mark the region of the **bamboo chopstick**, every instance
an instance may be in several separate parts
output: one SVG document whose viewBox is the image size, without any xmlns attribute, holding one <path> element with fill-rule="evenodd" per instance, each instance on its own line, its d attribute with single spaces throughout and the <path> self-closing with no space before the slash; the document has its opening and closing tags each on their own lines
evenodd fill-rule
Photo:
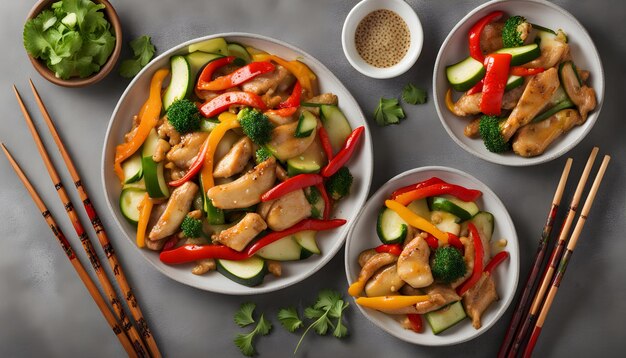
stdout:
<svg viewBox="0 0 626 358">
<path fill-rule="evenodd" d="M 562 257 L 559 264 L 558 270 L 552 282 L 551 286 L 531 335 L 529 342 L 524 351 L 523 357 L 530 357 L 540 335 L 543 325 L 551 307 L 565 273 L 570 260 L 588 216 L 592 205 L 610 160 L 610 156 L 605 155 L 601 165 L 595 178 L 582 210 L 577 221 L 576 225 L 567 245 L 567 248 Z"/>
<path fill-rule="evenodd" d="M 56 190 L 65 208 L 67 214 L 79 238 L 100 283 L 123 328 L 129 336 L 138 355 L 141 356 L 147 355 L 145 347 L 137 330 L 128 318 L 120 301 L 98 258 L 86 232 L 83 227 L 66 192 L 57 172 L 48 154 L 29 114 L 22 100 L 16 87 L 12 86 L 24 117 L 37 146 L 38 150 Z"/>
<path fill-rule="evenodd" d="M 498 353 L 498 358 L 505 357 L 510 348 L 518 326 L 528 308 L 533 291 L 546 253 L 553 226 L 560 204 L 572 165 L 572 158 L 568 158 L 558 183 L 546 221 L 542 231 L 534 262 L 519 300 L 516 306 L 504 339 Z"/>
<path fill-rule="evenodd" d="M 567 216 L 561 228 L 558 240 L 550 256 L 548 265 L 545 269 L 541 281 L 534 298 L 530 309 L 518 331 L 508 356 L 515 356 L 526 339 L 528 334 L 534 323 L 553 275 L 556 269 L 573 221 L 577 211 L 580 200 L 599 149 L 595 146 L 591 152 L 578 183 L 574 194 L 572 198 Z"/>
<path fill-rule="evenodd" d="M 153 335 L 150 330 L 122 268 L 113 247 L 110 242 L 99 217 L 89 197 L 76 168 L 58 133 L 50 116 L 33 82 L 29 78 L 29 83 L 39 108 L 70 174 L 77 190 L 86 212 L 98 237 L 100 244 L 105 252 L 110 266 L 114 273 L 114 277 L 121 289 L 129 307 L 132 316 L 139 326 L 142 334 L 153 357 L 162 357 Z"/>
<path fill-rule="evenodd" d="M 93 299 L 125 350 L 129 357 L 138 357 L 129 339 L 120 327 L 116 319 L 99 292 L 95 284 L 91 279 L 85 269 L 75 255 L 74 251 L 48 209 L 22 170 L 4 145 L 0 143 L 2 149 L 18 177 L 22 182 L 56 238 L 64 251 L 70 262 Z"/>
</svg>

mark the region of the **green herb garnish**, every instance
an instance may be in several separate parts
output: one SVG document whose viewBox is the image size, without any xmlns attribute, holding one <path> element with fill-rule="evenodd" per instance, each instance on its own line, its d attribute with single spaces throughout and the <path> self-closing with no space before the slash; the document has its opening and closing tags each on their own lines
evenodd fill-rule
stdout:
<svg viewBox="0 0 626 358">
<path fill-rule="evenodd" d="M 243 303 L 240 308 L 238 312 L 235 314 L 234 319 L 235 323 L 241 327 L 244 327 L 251 324 L 255 322 L 253 317 L 253 313 L 256 307 L 254 303 L 247 302 L 249 303 Z"/>
<path fill-rule="evenodd" d="M 265 319 L 263 314 L 259 317 L 259 321 L 253 331 L 247 334 L 239 334 L 235 337 L 234 342 L 235 344 L 245 356 L 253 356 L 256 352 L 254 345 L 254 337 L 258 335 L 268 335 L 272 328 L 272 323 Z"/>
<path fill-rule="evenodd" d="M 378 106 L 374 113 L 374 117 L 376 121 L 379 126 L 384 126 L 394 124 L 399 124 L 401 119 L 403 119 L 406 117 L 404 112 L 402 108 L 399 103 L 398 99 L 394 98 L 387 99 L 385 98 L 381 98 Z"/>
<path fill-rule="evenodd" d="M 277 316 L 278 316 L 279 321 L 284 328 L 290 332 L 293 332 L 304 325 L 298 314 L 297 310 L 293 307 L 287 307 L 289 308 L 284 308 L 279 311 Z"/>
<path fill-rule="evenodd" d="M 310 324 L 304 332 L 297 345 L 294 351 L 294 355 L 308 332 L 312 327 L 320 335 L 325 335 L 331 327 L 333 330 L 333 335 L 338 338 L 344 338 L 347 334 L 347 328 L 343 323 L 343 312 L 350 304 L 343 301 L 341 293 L 331 290 L 322 290 L 318 295 L 317 300 L 314 305 L 308 307 L 304 310 L 304 314 L 307 318 L 316 320 Z M 337 320 L 334 324 L 332 321 L 333 318 Z"/>
<path fill-rule="evenodd" d="M 129 44 L 134 54 L 134 58 L 125 60 L 120 64 L 119 72 L 122 77 L 131 78 L 141 71 L 141 70 L 153 57 L 156 50 L 154 46 L 151 42 L 150 36 L 144 35 L 132 40 Z"/>
<path fill-rule="evenodd" d="M 426 90 L 417 87 L 410 83 L 404 87 L 402 94 L 402 99 L 407 103 L 415 105 L 418 104 L 422 104 L 426 103 L 427 99 L 427 94 Z"/>
</svg>

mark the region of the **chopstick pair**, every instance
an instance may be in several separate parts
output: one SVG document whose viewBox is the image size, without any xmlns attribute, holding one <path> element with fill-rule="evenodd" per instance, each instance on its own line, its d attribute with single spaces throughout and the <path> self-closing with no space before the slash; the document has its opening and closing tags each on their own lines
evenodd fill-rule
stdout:
<svg viewBox="0 0 626 358">
<path fill-rule="evenodd" d="M 546 223 L 544 227 L 534 263 L 519 301 L 516 307 L 502 344 L 498 353 L 498 357 L 516 357 L 523 348 L 523 357 L 529 357 L 532 353 L 561 282 L 574 249 L 579 238 L 611 157 L 605 155 L 588 195 L 573 232 L 568 241 L 567 237 L 577 211 L 582 194 L 598 152 L 598 148 L 594 147 L 588 159 L 572 199 L 566 219 L 561 228 L 558 240 L 550 256 L 549 260 L 530 306 L 530 299 L 539 278 L 539 273 L 546 252 L 550 235 L 571 167 L 572 159 L 568 159 L 560 179 Z M 567 248 L 564 254 L 563 249 L 567 242 Z M 526 341 L 530 332 L 530 341 Z M 548 296 L 544 295 L 549 288 Z"/>
<path fill-rule="evenodd" d="M 15 86 L 12 86 L 24 117 L 57 192 L 77 233 L 101 284 L 124 330 L 131 339 L 135 355 L 161 357 L 157 344 L 145 320 L 120 264 L 99 217 L 92 204 L 69 154 L 64 146 L 48 112 L 33 83 L 30 79 L 30 86 L 39 108 L 67 167 L 84 207 L 106 256 L 115 278 L 121 289 L 133 317 L 141 333 L 141 337 L 128 318 L 121 303 L 115 292 L 111 283 L 107 277 L 89 239 L 76 214 L 73 206 L 50 159 L 28 112 Z M 32 189 L 31 195 L 37 203 L 35 191 L 22 173 L 20 177 L 25 184 Z M 21 172 L 14 160 L 10 160 L 17 172 Z M 142 336 L 148 346 L 148 351 L 142 340 Z M 9 153 L 5 149 L 5 154 L 10 157 Z"/>
</svg>

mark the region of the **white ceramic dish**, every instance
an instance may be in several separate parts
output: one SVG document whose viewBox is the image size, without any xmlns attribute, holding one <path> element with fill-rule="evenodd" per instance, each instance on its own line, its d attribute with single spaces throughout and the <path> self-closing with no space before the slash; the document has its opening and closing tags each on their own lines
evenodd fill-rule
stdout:
<svg viewBox="0 0 626 358">
<path fill-rule="evenodd" d="M 398 76 L 409 70 L 416 62 L 421 52 L 424 35 L 420 20 L 415 12 L 409 4 L 402 0 L 363 0 L 354 7 L 349 13 L 344 23 L 342 31 L 342 45 L 344 53 L 349 62 L 356 70 L 369 77 L 380 79 L 390 78 Z M 393 11 L 401 17 L 408 26 L 410 33 L 410 47 L 406 54 L 398 64 L 387 68 L 378 68 L 367 63 L 359 54 L 356 48 L 355 41 L 355 35 L 357 27 L 363 18 L 372 12 L 381 9 L 385 9 Z"/>
<path fill-rule="evenodd" d="M 252 46 L 288 59 L 300 59 L 310 67 L 318 76 L 321 92 L 331 92 L 338 95 L 340 107 L 354 128 L 361 126 L 366 126 L 365 135 L 359 149 L 348 164 L 355 178 L 350 196 L 341 201 L 334 211 L 334 216 L 348 220 L 348 224 L 334 230 L 319 233 L 317 237 L 322 254 L 305 260 L 284 263 L 281 279 L 268 275 L 260 286 L 250 288 L 236 283 L 216 272 L 198 276 L 191 273 L 191 265 L 168 266 L 159 261 L 158 252 L 142 249 L 138 249 L 143 257 L 153 266 L 167 276 L 181 283 L 201 289 L 214 292 L 237 295 L 258 294 L 277 290 L 292 285 L 305 279 L 325 265 L 337 252 L 342 246 L 350 225 L 356 218 L 367 198 L 372 178 L 373 164 L 372 142 L 365 118 L 355 99 L 333 74 L 322 64 L 310 55 L 299 49 L 283 42 L 259 35 L 240 33 L 224 33 L 195 39 L 176 46 L 156 58 L 137 75 L 122 95 L 112 115 L 105 139 L 102 160 L 102 180 L 108 207 L 127 240 L 126 244 L 136 247 L 134 240 L 136 230 L 123 218 L 118 205 L 121 186 L 113 170 L 113 160 L 116 145 L 122 142 L 123 135 L 130 129 L 132 117 L 137 113 L 148 95 L 148 90 L 151 77 L 157 69 L 169 66 L 169 58 L 173 55 L 187 53 L 187 48 L 190 44 L 216 37 L 223 37 L 230 41 Z"/>
<path fill-rule="evenodd" d="M 604 73 L 600 58 L 594 43 L 585 29 L 570 13 L 556 5 L 544 0 L 505 0 L 488 2 L 474 9 L 452 29 L 440 48 L 435 64 L 433 76 L 433 84 L 436 110 L 444 127 L 452 139 L 465 150 L 478 157 L 494 163 L 513 166 L 525 166 L 538 164 L 556 159 L 577 145 L 593 127 L 600 113 L 604 95 Z M 584 124 L 576 127 L 553 142 L 542 155 L 531 158 L 524 158 L 513 153 L 497 154 L 489 152 L 484 146 L 482 140 L 468 138 L 462 133 L 469 120 L 455 116 L 445 107 L 445 93 L 449 87 L 445 74 L 445 67 L 467 57 L 469 53 L 467 42 L 467 34 L 470 28 L 478 19 L 495 10 L 500 10 L 509 15 L 521 15 L 527 18 L 530 22 L 557 29 L 562 28 L 568 36 L 572 57 L 579 68 L 589 70 L 591 74 L 589 84 L 596 91 L 597 105 Z"/>
<path fill-rule="evenodd" d="M 483 194 L 476 203 L 482 210 L 491 212 L 495 218 L 495 225 L 493 240 L 504 239 L 508 241 L 506 249 L 510 254 L 510 259 L 502 263 L 494 272 L 495 286 L 501 299 L 490 306 L 482 318 L 482 327 L 476 331 L 468 318 L 438 335 L 434 335 L 426 322 L 423 333 L 417 333 L 403 328 L 393 316 L 371 309 L 358 306 L 367 319 L 383 330 L 400 339 L 415 344 L 431 346 L 453 345 L 473 339 L 488 330 L 504 313 L 514 297 L 519 275 L 519 249 L 515 227 L 504 205 L 494 193 L 483 183 L 468 174 L 452 168 L 432 166 L 413 169 L 400 174 L 386 182 L 368 201 L 349 233 L 345 250 L 345 264 L 348 283 L 352 283 L 357 279 L 360 269 L 357 256 L 364 250 L 381 245 L 376 233 L 377 216 L 386 199 L 398 188 L 422 181 L 435 176 L 445 181 L 481 191 Z"/>
</svg>

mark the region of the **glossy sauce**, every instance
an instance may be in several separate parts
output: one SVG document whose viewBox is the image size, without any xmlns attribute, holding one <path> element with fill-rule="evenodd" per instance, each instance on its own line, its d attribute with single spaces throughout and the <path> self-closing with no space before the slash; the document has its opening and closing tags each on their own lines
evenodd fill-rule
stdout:
<svg viewBox="0 0 626 358">
<path fill-rule="evenodd" d="M 358 24 L 355 35 L 355 42 L 357 51 L 362 58 L 369 64 L 375 67 L 382 68 L 390 67 L 399 63 L 406 54 L 410 46 L 410 32 L 408 27 L 404 20 L 395 12 L 384 9 L 371 12 Z"/>
</svg>

